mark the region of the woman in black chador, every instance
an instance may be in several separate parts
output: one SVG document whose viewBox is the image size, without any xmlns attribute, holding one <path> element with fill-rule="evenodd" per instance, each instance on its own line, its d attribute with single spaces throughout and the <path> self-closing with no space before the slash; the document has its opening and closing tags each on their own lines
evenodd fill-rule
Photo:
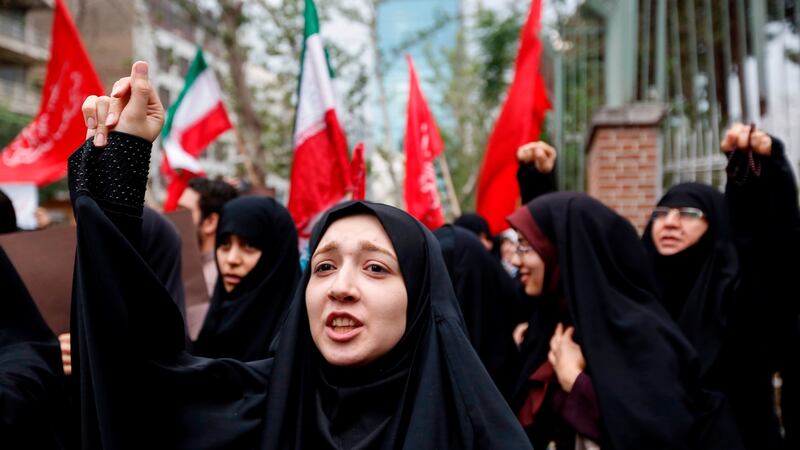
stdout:
<svg viewBox="0 0 800 450">
<path fill-rule="evenodd" d="M 773 398 L 772 372 L 781 368 L 781 358 L 796 360 L 799 349 L 792 347 L 792 334 L 797 318 L 797 292 L 790 281 L 796 273 L 796 259 L 800 249 L 800 215 L 797 204 L 797 192 L 792 173 L 780 141 L 742 124 L 736 124 L 728 130 L 722 146 L 729 156 L 728 179 L 725 195 L 711 187 L 696 183 L 686 183 L 675 186 L 659 201 L 642 239 L 655 270 L 664 305 L 699 354 L 704 387 L 725 393 L 733 406 L 739 429 L 748 449 L 783 449 Z M 787 437 L 794 430 L 787 427 Z"/>
<path fill-rule="evenodd" d="M 67 419 L 66 380 L 62 371 L 60 349 L 57 340 L 42 318 L 23 282 L 8 258 L 4 250 L 0 248 L 0 447 L 11 449 L 26 449 L 59 450 L 68 448 Z"/>
<path fill-rule="evenodd" d="M 220 216 L 216 237 L 216 257 L 219 276 L 207 315 L 197 340 L 193 343 L 191 351 L 194 355 L 219 358 L 229 357 L 244 361 L 263 359 L 268 355 L 269 346 L 283 321 L 300 277 L 299 255 L 296 231 L 289 212 L 273 199 L 260 197 L 242 197 L 229 202 L 224 206 Z"/>
<path fill-rule="evenodd" d="M 518 371 L 518 351 L 512 337 L 513 330 L 516 323 L 511 313 L 517 302 L 517 292 L 514 280 L 510 278 L 501 264 L 484 246 L 479 238 L 471 231 L 459 226 L 447 225 L 433 231 L 442 249 L 443 255 L 465 322 L 468 337 L 492 378 L 503 394 L 509 396 Z"/>
<path fill-rule="evenodd" d="M 531 448 L 526 436 L 474 352 L 464 332 L 463 320 L 435 237 L 410 215 L 391 207 L 364 202 L 340 204 L 321 217 L 310 241 L 311 261 L 302 278 L 269 359 L 252 362 L 194 357 L 183 351 L 183 330 L 176 307 L 138 255 L 139 225 L 151 145 L 163 122 L 163 109 L 147 78 L 147 64 L 136 62 L 131 79 L 122 79 L 111 132 L 99 126 L 92 133 L 108 135 L 105 147 L 96 147 L 91 138 L 69 158 L 69 178 L 78 231 L 74 296 L 73 342 L 78 343 L 73 365 L 80 383 L 81 441 L 82 448 L 301 449 L 391 449 L 476 448 L 499 449 Z M 96 124 L 104 124 L 110 101 L 108 97 L 88 98 L 83 111 Z"/>
<path fill-rule="evenodd" d="M 707 395 L 699 389 L 696 360 L 691 346 L 658 302 L 655 281 L 636 232 L 628 221 L 588 196 L 574 193 L 555 193 L 543 195 L 514 212 L 507 220 L 519 232 L 520 244 L 515 259 L 527 294 L 539 302 L 529 321 L 529 327 L 521 348 L 522 368 L 515 387 L 512 406 L 536 448 L 543 448 L 553 439 L 560 448 L 573 448 L 575 439 L 582 445 L 616 449 L 736 449 L 741 447 L 731 418 L 727 417 L 718 397 Z"/>
</svg>

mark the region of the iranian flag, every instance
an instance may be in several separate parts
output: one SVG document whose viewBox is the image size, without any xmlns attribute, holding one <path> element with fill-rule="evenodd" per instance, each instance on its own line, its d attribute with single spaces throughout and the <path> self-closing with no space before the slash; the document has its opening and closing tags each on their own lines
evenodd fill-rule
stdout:
<svg viewBox="0 0 800 450">
<path fill-rule="evenodd" d="M 173 211 L 190 178 L 205 174 L 199 163 L 198 157 L 221 133 L 233 128 L 222 100 L 222 91 L 212 69 L 207 66 L 202 50 L 198 48 L 196 55 L 188 71 L 183 90 L 167 112 L 166 122 L 162 132 L 162 147 L 164 151 L 162 170 L 170 180 L 164 207 L 164 211 Z"/>
<path fill-rule="evenodd" d="M 349 164 L 346 139 L 337 120 L 331 73 L 320 34 L 319 20 L 313 0 L 305 0 L 305 24 L 294 138 L 294 155 L 291 173 L 288 208 L 295 222 L 302 248 L 309 238 L 311 229 L 319 216 L 328 208 L 345 199 L 350 188 Z"/>
</svg>

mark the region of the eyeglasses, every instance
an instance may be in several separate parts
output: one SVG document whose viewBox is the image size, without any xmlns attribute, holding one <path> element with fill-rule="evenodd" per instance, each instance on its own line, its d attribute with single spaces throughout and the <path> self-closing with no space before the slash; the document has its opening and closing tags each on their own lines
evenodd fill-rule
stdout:
<svg viewBox="0 0 800 450">
<path fill-rule="evenodd" d="M 704 218 L 704 212 L 697 208 L 691 207 L 672 208 L 663 206 L 654 208 L 651 216 L 653 220 L 661 219 L 665 219 L 673 210 L 678 211 L 680 220 L 698 220 Z"/>
<path fill-rule="evenodd" d="M 515 251 L 517 255 L 522 256 L 532 251 L 532 247 L 527 245 L 523 245 L 517 244 Z"/>
</svg>

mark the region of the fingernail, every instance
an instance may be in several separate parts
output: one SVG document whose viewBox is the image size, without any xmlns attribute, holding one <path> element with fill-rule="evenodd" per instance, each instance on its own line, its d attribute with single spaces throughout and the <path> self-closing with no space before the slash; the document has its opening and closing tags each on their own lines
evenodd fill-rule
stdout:
<svg viewBox="0 0 800 450">
<path fill-rule="evenodd" d="M 98 147 L 102 147 L 106 145 L 106 141 L 105 136 L 101 133 L 95 135 L 94 144 L 94 145 Z"/>
<path fill-rule="evenodd" d="M 109 113 L 107 116 L 105 123 L 106 126 L 109 126 L 113 124 L 115 119 L 115 114 L 113 113 Z"/>
<path fill-rule="evenodd" d="M 119 90 L 119 86 L 118 83 L 115 83 L 113 87 L 110 95 L 111 97 L 115 97 L 117 94 Z"/>
<path fill-rule="evenodd" d="M 137 64 L 135 70 L 136 74 L 141 75 L 147 75 L 148 71 L 148 65 L 144 63 L 139 63 L 141 64 Z"/>
<path fill-rule="evenodd" d="M 89 117 L 87 120 L 87 127 L 90 129 L 95 129 L 96 127 L 96 120 L 93 118 L 95 117 Z"/>
</svg>

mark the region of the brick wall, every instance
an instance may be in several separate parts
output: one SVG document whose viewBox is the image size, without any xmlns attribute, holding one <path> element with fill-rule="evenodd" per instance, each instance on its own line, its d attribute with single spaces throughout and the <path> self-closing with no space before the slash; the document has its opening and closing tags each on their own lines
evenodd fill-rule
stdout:
<svg viewBox="0 0 800 450">
<path fill-rule="evenodd" d="M 589 140 L 586 169 L 587 177 L 587 193 L 601 201 L 631 221 L 641 234 L 651 211 L 661 193 L 660 154 L 659 144 L 660 130 L 660 114 L 655 120 L 643 121 L 641 116 L 632 120 L 619 120 L 619 113 L 614 120 L 596 120 Z M 636 113 L 635 106 L 628 113 Z M 603 117 L 603 111 L 598 116 Z"/>
</svg>

